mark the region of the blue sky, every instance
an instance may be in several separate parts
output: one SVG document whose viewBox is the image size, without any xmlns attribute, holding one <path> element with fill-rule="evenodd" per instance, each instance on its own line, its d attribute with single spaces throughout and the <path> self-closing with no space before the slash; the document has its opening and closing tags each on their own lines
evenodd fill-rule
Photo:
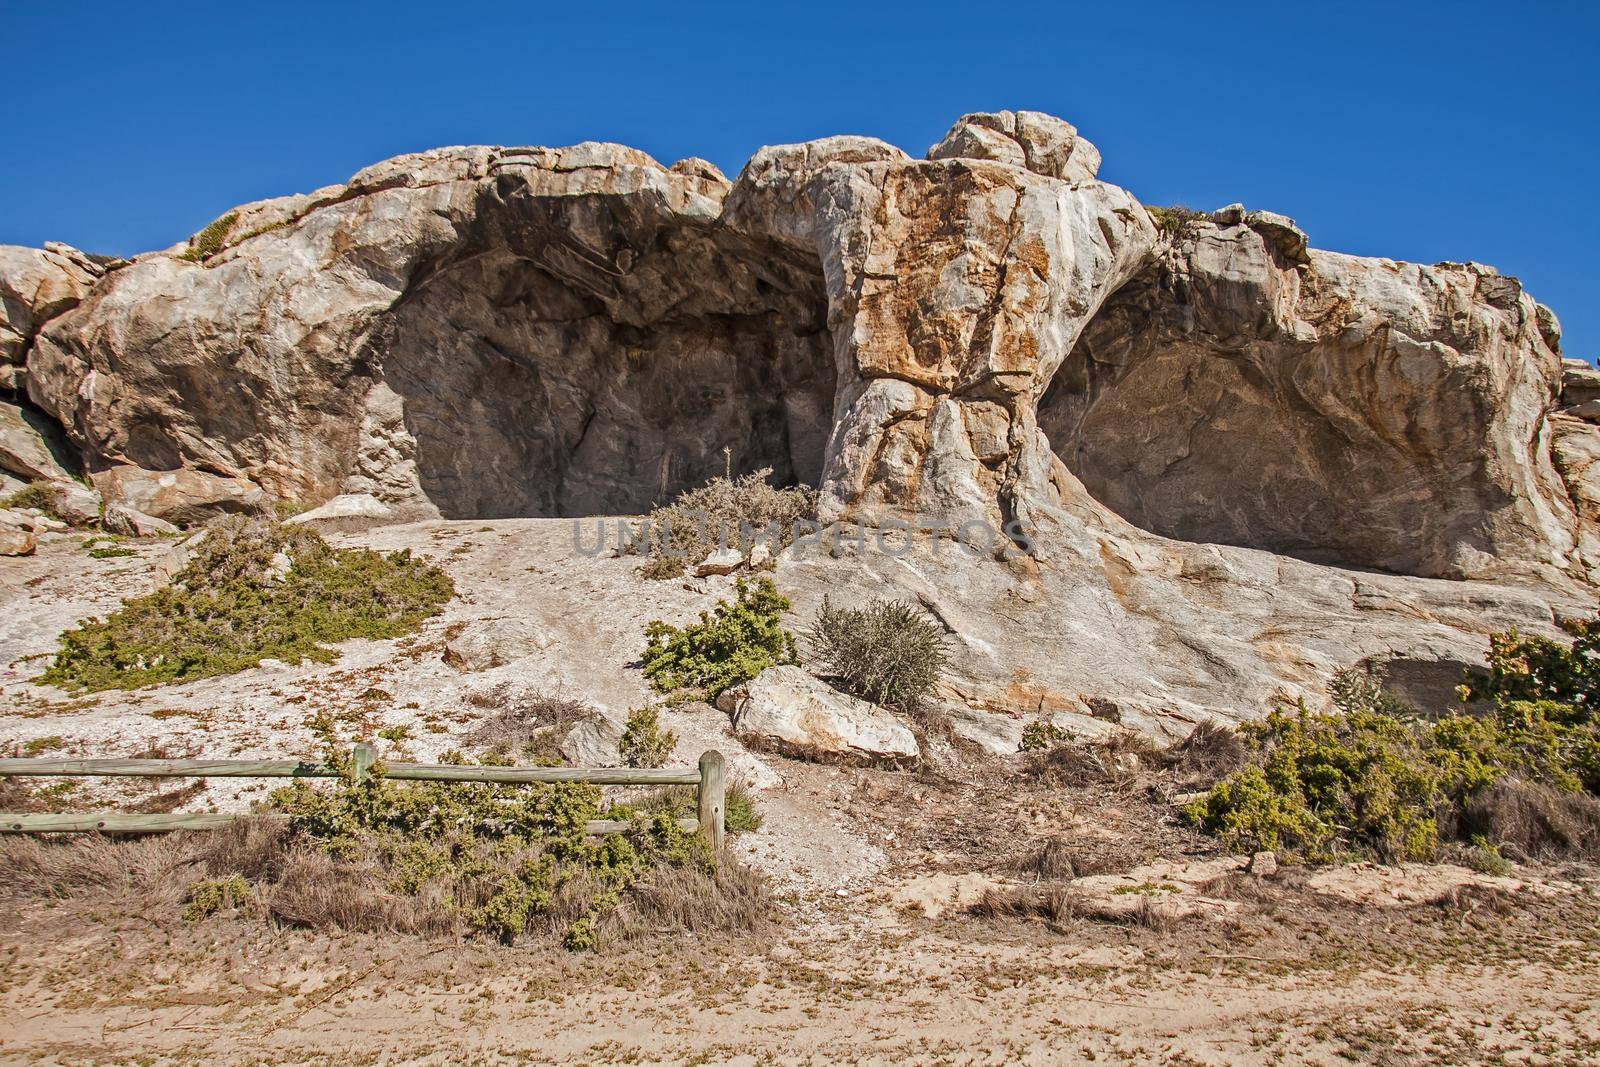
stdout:
<svg viewBox="0 0 1600 1067">
<path fill-rule="evenodd" d="M 1568 355 L 1600 355 L 1600 211 L 1594 203 L 1600 140 L 1600 78 L 1594 76 L 1600 5 L 1567 3 L 1204 4 L 1200 3 L 912 4 L 425 4 L 394 0 L 384 5 L 80 4 L 5 4 L 8 129 L 0 175 L 0 243 L 38 244 L 52 239 L 118 255 L 167 246 L 238 203 L 341 181 L 362 166 L 390 155 L 448 143 L 560 144 L 612 139 L 645 149 L 664 162 L 700 154 L 733 174 L 756 147 L 843 132 L 877 135 L 919 155 L 961 112 L 1026 107 L 1065 116 L 1103 150 L 1103 175 L 1151 203 L 1213 208 L 1234 201 L 1295 216 L 1318 247 L 1427 262 L 1473 259 L 1516 275 L 1563 320 Z"/>
</svg>

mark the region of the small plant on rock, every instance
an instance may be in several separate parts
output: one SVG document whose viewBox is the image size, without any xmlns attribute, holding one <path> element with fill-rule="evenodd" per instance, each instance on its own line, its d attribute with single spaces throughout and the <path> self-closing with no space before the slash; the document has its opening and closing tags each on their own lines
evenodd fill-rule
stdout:
<svg viewBox="0 0 1600 1067">
<path fill-rule="evenodd" d="M 948 659 L 948 647 L 944 631 L 910 603 L 878 598 L 857 609 L 836 608 L 826 596 L 807 634 L 812 653 L 824 672 L 835 678 L 845 691 L 877 704 L 909 711 L 920 705 L 932 689 Z"/>
<path fill-rule="evenodd" d="M 193 238 L 190 246 L 179 258 L 193 262 L 203 262 L 221 251 L 225 241 L 237 220 L 238 216 L 236 212 L 231 212 L 211 222 Z"/>
<path fill-rule="evenodd" d="M 713 700 L 731 686 L 754 677 L 769 666 L 798 663 L 794 638 L 782 625 L 782 613 L 792 605 L 765 576 L 753 584 L 741 579 L 736 585 L 736 602 L 720 601 L 711 613 L 701 613 L 699 622 L 680 628 L 658 620 L 650 623 L 646 631 L 647 644 L 641 658 L 645 675 L 658 692 L 667 693 L 688 689 L 698 690 L 704 699 Z"/>
</svg>

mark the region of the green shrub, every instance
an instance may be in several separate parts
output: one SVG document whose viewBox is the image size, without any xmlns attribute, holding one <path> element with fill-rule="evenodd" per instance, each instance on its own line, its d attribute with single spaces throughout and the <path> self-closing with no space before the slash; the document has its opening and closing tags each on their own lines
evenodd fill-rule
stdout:
<svg viewBox="0 0 1600 1067">
<path fill-rule="evenodd" d="M 1233 847 L 1271 849 L 1320 861 L 1348 852 L 1394 859 L 1434 857 L 1442 837 L 1458 836 L 1477 825 L 1506 827 L 1506 833 L 1543 845 L 1554 840 L 1577 850 L 1589 848 L 1586 826 L 1598 824 L 1592 794 L 1573 804 L 1570 813 L 1544 795 L 1600 793 L 1600 724 L 1594 715 L 1596 646 L 1600 641 L 1595 622 L 1565 622 L 1573 645 L 1508 633 L 1492 637 L 1488 677 L 1463 686 L 1463 698 L 1493 699 L 1492 709 L 1479 715 L 1458 713 L 1427 723 L 1402 701 L 1346 676 L 1336 676 L 1333 687 L 1336 709 L 1332 714 L 1277 710 L 1265 720 L 1239 729 L 1249 765 L 1229 776 L 1188 809 L 1189 818 Z M 1555 820 L 1571 830 L 1532 825 Z"/>
<path fill-rule="evenodd" d="M 435 901 L 471 929 L 509 943 L 538 924 L 563 928 L 563 943 L 575 950 L 596 947 L 605 916 L 619 905 L 639 876 L 659 867 L 694 867 L 711 874 L 717 866 L 702 838 L 686 833 L 665 813 L 638 822 L 634 831 L 597 838 L 586 836 L 587 822 L 602 817 L 601 789 L 586 783 L 543 783 L 513 786 L 481 783 L 395 783 L 382 778 L 381 765 L 361 783 L 342 777 L 333 790 L 319 790 L 302 781 L 273 793 L 273 803 L 288 815 L 289 831 L 348 863 L 362 862 L 389 873 L 385 893 Z"/>
<path fill-rule="evenodd" d="M 237 220 L 238 216 L 236 212 L 229 212 L 208 225 L 191 239 L 190 247 L 179 257 L 192 262 L 202 262 L 221 251 L 228 235 Z"/>
<path fill-rule="evenodd" d="M 1486 678 L 1468 680 L 1461 689 L 1462 700 L 1492 699 L 1497 702 L 1516 701 L 1546 701 L 1578 708 L 1569 717 L 1591 717 L 1600 700 L 1600 619 L 1562 619 L 1558 625 L 1575 639 L 1570 646 L 1543 637 L 1523 637 L 1514 630 L 1490 636 L 1489 671 Z"/>
<path fill-rule="evenodd" d="M 251 884 L 244 878 L 237 874 L 225 878 L 200 880 L 190 885 L 186 895 L 187 906 L 183 914 L 184 920 L 197 921 L 220 912 L 242 906 L 251 896 Z"/>
<path fill-rule="evenodd" d="M 324 645 L 354 637 L 386 640 L 415 630 L 422 620 L 439 612 L 455 591 L 447 574 L 403 550 L 385 555 L 363 549 L 333 549 L 312 531 L 234 517 L 209 528 L 190 561 L 167 588 L 130 600 L 105 619 L 88 619 L 61 636 L 59 652 L 38 681 L 75 690 L 129 689 L 231 673 L 257 665 L 264 658 L 332 662 L 337 654 Z"/>
<path fill-rule="evenodd" d="M 1295 712 L 1276 710 L 1264 722 L 1243 725 L 1238 732 L 1260 763 L 1230 775 L 1191 808 L 1191 816 L 1205 829 L 1220 836 L 1229 847 L 1285 851 L 1321 861 L 1349 849 L 1396 859 L 1431 857 L 1437 845 L 1436 811 L 1442 775 L 1423 758 L 1420 736 L 1403 721 L 1363 710 L 1318 716 L 1301 705 Z"/>
<path fill-rule="evenodd" d="M 655 508 L 648 514 L 648 552 L 659 560 L 684 560 L 692 556 L 696 561 L 721 544 L 747 551 L 757 539 L 765 539 L 764 532 L 776 526 L 775 551 L 791 543 L 795 524 L 815 519 L 816 491 L 806 486 L 778 488 L 767 483 L 773 471 L 768 467 L 736 478 L 731 474 L 731 450 L 723 449 L 727 464 L 724 474 L 695 489 L 685 491 L 668 505 Z M 683 570 L 671 574 L 671 563 L 659 563 L 643 576 L 655 578 L 677 577 Z"/>
<path fill-rule="evenodd" d="M 1156 223 L 1161 233 L 1171 238 L 1178 238 L 1185 234 L 1189 229 L 1207 218 L 1206 214 L 1191 209 L 1183 205 L 1174 205 L 1163 207 L 1145 205 L 1147 211 Z"/>
<path fill-rule="evenodd" d="M 658 620 L 650 623 L 646 631 L 647 645 L 641 657 L 645 676 L 659 693 L 693 688 L 701 692 L 703 699 L 713 700 L 727 688 L 756 676 L 769 666 L 798 663 L 793 636 L 783 628 L 781 614 L 791 606 L 789 600 L 778 593 L 771 580 L 764 577 L 752 584 L 742 579 L 736 583 L 736 602 L 719 601 L 712 613 L 701 612 L 700 622 L 679 628 Z"/>
<path fill-rule="evenodd" d="M 1023 728 L 1019 751 L 1028 752 L 1039 752 L 1046 751 L 1059 742 L 1071 742 L 1075 736 L 1072 732 L 1044 720 L 1036 720 L 1026 724 Z"/>
<path fill-rule="evenodd" d="M 741 780 L 735 779 L 728 783 L 725 795 L 724 824 L 729 833 L 753 832 L 761 827 L 763 821 L 752 792 Z M 637 802 L 637 811 L 652 815 L 664 812 L 675 819 L 696 817 L 698 809 L 697 790 L 693 787 L 667 787 L 643 795 Z M 614 809 L 614 817 L 620 817 L 628 811 L 619 805 Z"/>
<path fill-rule="evenodd" d="M 657 710 L 647 707 L 631 711 L 618 744 L 619 754 L 628 767 L 643 768 L 655 768 L 663 766 L 670 760 L 677 742 L 676 734 L 661 729 Z"/>
<path fill-rule="evenodd" d="M 808 643 L 823 672 L 835 678 L 843 689 L 872 703 L 909 710 L 918 706 L 931 691 L 948 659 L 948 647 L 943 629 L 926 618 L 914 604 L 875 598 L 859 609 L 835 608 L 826 596 L 807 634 Z"/>
</svg>

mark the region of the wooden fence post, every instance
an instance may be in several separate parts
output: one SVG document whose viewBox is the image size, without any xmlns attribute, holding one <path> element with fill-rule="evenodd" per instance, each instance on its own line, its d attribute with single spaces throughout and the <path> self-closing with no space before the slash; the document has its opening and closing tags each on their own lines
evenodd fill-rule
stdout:
<svg viewBox="0 0 1600 1067">
<path fill-rule="evenodd" d="M 713 750 L 703 753 L 699 761 L 701 779 L 698 789 L 698 820 L 700 833 L 705 836 L 713 849 L 720 850 L 724 843 L 725 831 L 726 763 L 721 753 Z"/>
<path fill-rule="evenodd" d="M 353 782 L 358 785 L 366 778 L 371 767 L 377 760 L 376 750 L 368 743 L 362 742 L 355 745 L 352 751 Z"/>
</svg>

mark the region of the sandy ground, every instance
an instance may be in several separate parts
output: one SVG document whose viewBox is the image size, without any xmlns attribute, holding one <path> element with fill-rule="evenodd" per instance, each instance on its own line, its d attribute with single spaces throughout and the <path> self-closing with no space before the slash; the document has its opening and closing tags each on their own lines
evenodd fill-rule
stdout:
<svg viewBox="0 0 1600 1067">
<path fill-rule="evenodd" d="M 684 763 L 715 746 L 756 786 L 765 824 L 732 847 L 773 881 L 778 916 L 772 932 L 758 937 L 662 937 L 575 956 L 542 944 L 506 946 L 280 930 L 226 915 L 193 924 L 164 909 L 90 898 L 0 908 L 0 1062 L 57 1063 L 945 1062 L 964 1063 L 1596 1062 L 1600 1043 L 1592 992 L 1600 983 L 1599 881 L 1593 868 L 1517 869 L 1500 878 L 1449 865 L 1286 870 L 1265 881 L 1238 873 L 1242 864 L 1175 826 L 1170 803 L 1130 783 L 1077 792 L 1024 785 L 1005 764 L 937 744 L 938 769 L 909 772 L 829 769 L 744 751 L 728 734 L 726 716 L 703 706 L 665 714 Z M 584 556 L 573 549 L 571 524 L 557 519 L 419 523 L 332 538 L 429 555 L 454 576 L 460 596 L 418 635 L 392 642 L 350 642 L 335 665 L 267 667 L 188 685 L 84 699 L 29 684 L 62 628 L 148 588 L 164 543 L 140 544 L 137 557 L 90 560 L 77 537 L 47 536 L 37 557 L 0 561 L 0 752 L 79 755 L 306 756 L 317 749 L 305 720 L 324 711 L 352 735 L 405 725 L 412 733 L 390 753 L 427 760 L 448 749 L 486 713 L 472 696 L 505 685 L 580 695 L 618 713 L 649 699 L 634 662 L 649 618 L 688 619 L 727 590 L 639 580 L 632 560 Z M 1036 888 L 1020 862 L 1047 837 L 1084 841 L 1099 867 L 1075 881 L 1071 914 L 974 916 L 969 909 L 989 892 L 1026 894 Z M 531 619 L 554 636 L 550 648 L 503 667 L 463 674 L 440 657 L 446 633 L 503 619 Z M 236 810 L 261 797 L 272 784 L 213 780 L 182 808 Z M 76 787 L 64 804 L 140 803 L 161 787 L 127 780 Z"/>
</svg>

